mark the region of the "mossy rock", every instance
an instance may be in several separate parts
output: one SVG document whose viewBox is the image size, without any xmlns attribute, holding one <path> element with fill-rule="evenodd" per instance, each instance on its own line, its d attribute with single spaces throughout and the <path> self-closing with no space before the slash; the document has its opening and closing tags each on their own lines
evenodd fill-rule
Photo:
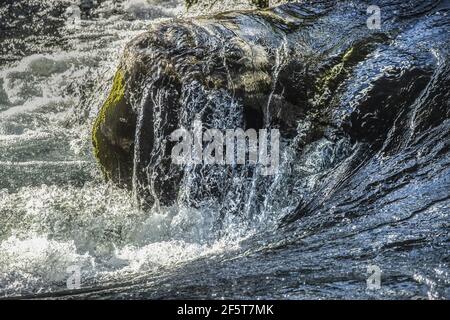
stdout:
<svg viewBox="0 0 450 320">
<path fill-rule="evenodd" d="M 224 106 L 239 106 L 238 118 L 232 120 L 245 129 L 278 128 L 284 141 L 291 141 L 301 134 L 295 143 L 300 153 L 305 145 L 323 139 L 336 139 L 342 137 L 378 146 L 398 111 L 411 102 L 396 94 L 403 91 L 415 99 L 422 88 L 411 86 L 414 76 L 422 76 L 427 81 L 427 76 L 421 65 L 403 66 L 403 50 L 398 50 L 392 41 L 400 31 L 397 25 L 386 24 L 386 31 L 377 32 L 361 27 L 361 22 L 366 20 L 365 10 L 350 10 L 359 14 L 358 18 L 344 10 L 332 10 L 325 4 L 304 2 L 255 11 L 246 10 L 225 12 L 209 16 L 155 23 L 150 30 L 130 42 L 126 49 L 120 66 L 114 78 L 111 92 L 101 109 L 93 131 L 95 154 L 107 179 L 124 186 L 130 186 L 134 175 L 136 193 L 149 204 L 155 201 L 162 205 L 171 205 L 177 198 L 184 173 L 183 168 L 172 163 L 170 155 L 172 141 L 164 140 L 177 128 L 190 128 L 194 114 L 200 113 L 205 127 L 214 127 L 216 118 L 223 115 L 215 111 Z M 200 197 L 222 186 L 206 185 L 192 197 Z M 136 130 L 136 114 L 129 101 L 131 95 L 139 106 L 139 130 Z M 384 65 L 395 66 L 389 74 L 381 76 L 378 67 Z M 357 79 L 358 74 L 364 74 L 367 84 L 361 89 L 354 84 L 364 79 Z M 381 61 L 378 56 L 377 52 L 385 53 Z M 427 54 L 417 61 L 427 61 Z"/>
<path fill-rule="evenodd" d="M 126 94 L 126 88 L 125 73 L 123 69 L 119 68 L 114 77 L 112 88 L 108 97 L 100 110 L 99 114 L 94 124 L 92 136 L 94 148 L 94 154 L 100 164 L 106 179 L 111 180 L 122 186 L 130 186 L 133 167 L 133 158 L 134 140 L 136 121 L 136 116 L 129 103 Z"/>
</svg>

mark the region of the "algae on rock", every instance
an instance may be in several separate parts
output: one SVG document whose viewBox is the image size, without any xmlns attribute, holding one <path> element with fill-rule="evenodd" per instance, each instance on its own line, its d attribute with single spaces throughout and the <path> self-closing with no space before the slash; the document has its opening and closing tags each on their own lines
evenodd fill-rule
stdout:
<svg viewBox="0 0 450 320">
<path fill-rule="evenodd" d="M 112 88 L 110 94 L 100 110 L 99 114 L 94 124 L 92 136 L 94 147 L 94 155 L 100 163 L 103 173 L 108 180 L 112 180 L 120 185 L 129 185 L 133 163 L 133 149 L 135 129 L 136 117 L 128 102 L 126 95 L 126 88 L 125 73 L 123 69 L 119 68 L 114 77 Z"/>
</svg>

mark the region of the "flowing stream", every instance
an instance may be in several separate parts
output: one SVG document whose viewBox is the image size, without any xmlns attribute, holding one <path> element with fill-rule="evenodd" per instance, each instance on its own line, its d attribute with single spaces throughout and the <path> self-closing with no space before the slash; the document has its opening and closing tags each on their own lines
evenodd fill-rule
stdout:
<svg viewBox="0 0 450 320">
<path fill-rule="evenodd" d="M 104 1 L 87 11 L 64 0 L 19 0 L 0 3 L 0 180 L 0 297 L 103 298 L 279 298 L 298 299 L 321 298 L 424 298 L 437 299 L 450 298 L 449 250 L 450 176 L 450 119 L 444 119 L 420 134 L 415 134 L 424 116 L 419 101 L 408 110 L 408 129 L 399 134 L 390 131 L 404 148 L 395 153 L 374 152 L 347 137 L 321 138 L 298 151 L 311 124 L 306 120 L 299 123 L 293 139 L 282 139 L 280 148 L 281 162 L 277 175 L 267 177 L 259 175 L 257 170 L 231 169 L 221 166 L 186 166 L 175 205 L 167 206 L 156 203 L 151 209 L 139 207 L 133 190 L 124 190 L 104 180 L 92 151 L 91 130 L 99 109 L 107 97 L 124 48 L 134 38 L 147 30 L 150 23 L 187 15 L 182 1 L 126 0 L 119 6 L 112 1 Z M 214 112 L 208 116 L 208 126 L 222 130 L 242 126 L 244 115 L 242 106 L 219 94 L 207 97 L 214 100 Z M 359 68 L 348 80 L 354 82 L 343 95 L 351 105 L 365 80 L 378 72 L 375 53 L 372 64 Z M 202 114 L 204 105 L 188 102 L 180 115 L 180 122 L 189 125 L 198 114 Z M 368 267 L 374 265 L 382 270 L 382 287 L 378 290 L 367 290 Z M 278 79 L 287 53 L 286 44 L 281 42 L 272 76 Z M 448 67 L 447 57 L 437 51 L 433 61 L 444 69 L 430 76 L 437 84 Z M 81 288 L 67 288 L 68 269 L 75 267 L 81 271 Z M 155 134 L 165 121 L 163 104 L 155 109 Z M 185 97 L 198 90 L 193 82 Z M 397 40 L 406 53 L 408 43 Z M 156 159 L 161 145 L 152 149 Z M 137 98 L 136 109 L 144 102 Z M 440 27 L 448 32 L 449 23 Z M 154 140 L 163 144 L 164 136 Z M 448 33 L 441 35 L 448 43 Z"/>
</svg>

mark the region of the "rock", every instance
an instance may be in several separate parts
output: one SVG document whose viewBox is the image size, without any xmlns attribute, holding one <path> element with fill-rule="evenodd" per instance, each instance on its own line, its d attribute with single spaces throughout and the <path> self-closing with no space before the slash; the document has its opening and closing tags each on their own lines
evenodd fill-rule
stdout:
<svg viewBox="0 0 450 320">
<path fill-rule="evenodd" d="M 189 128 L 198 114 L 207 127 L 215 127 L 220 119 L 223 126 L 240 126 L 257 129 L 265 127 L 279 128 L 283 141 L 295 143 L 300 151 L 308 144 L 324 137 L 347 136 L 351 141 L 369 144 L 374 151 L 382 146 L 398 117 L 423 93 L 437 67 L 437 62 L 430 48 L 420 44 L 428 43 L 436 50 L 441 50 L 444 40 L 436 40 L 445 27 L 429 17 L 439 9 L 436 3 L 423 0 L 414 13 L 406 11 L 403 1 L 379 1 L 380 7 L 389 6 L 384 12 L 382 30 L 370 30 L 367 25 L 367 3 L 321 1 L 316 3 L 292 3 L 261 11 L 228 12 L 209 17 L 161 22 L 152 26 L 150 31 L 139 36 L 127 46 L 110 95 L 100 112 L 93 131 L 95 153 L 107 178 L 124 186 L 137 188 L 144 203 L 172 204 L 179 195 L 178 186 L 184 175 L 183 168 L 171 164 L 170 153 L 173 142 L 166 140 L 172 131 L 181 127 Z M 217 182 L 197 189 L 197 196 L 211 195 L 221 188 Z M 301 123 L 309 126 L 299 139 Z"/>
<path fill-rule="evenodd" d="M 112 89 L 99 114 L 94 124 L 93 133 L 94 155 L 99 160 L 103 172 L 106 178 L 114 181 L 121 185 L 130 187 L 133 167 L 133 160 L 134 140 L 136 125 L 136 114 L 132 109 L 129 102 L 129 98 L 126 94 L 125 71 L 120 67 L 114 77 Z"/>
</svg>

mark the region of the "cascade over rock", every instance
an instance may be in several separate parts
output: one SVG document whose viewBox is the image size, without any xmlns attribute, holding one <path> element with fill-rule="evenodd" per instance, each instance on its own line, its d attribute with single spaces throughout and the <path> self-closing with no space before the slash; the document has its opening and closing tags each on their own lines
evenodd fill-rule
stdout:
<svg viewBox="0 0 450 320">
<path fill-rule="evenodd" d="M 435 15 L 442 5 L 434 1 L 422 1 L 414 6 L 414 11 L 402 1 L 375 1 L 383 13 L 381 30 L 368 28 L 367 3 L 350 1 L 322 1 L 318 2 L 291 3 L 264 10 L 227 12 L 211 16 L 161 22 L 152 25 L 149 31 L 132 40 L 126 48 L 114 80 L 110 95 L 101 109 L 93 131 L 95 154 L 107 178 L 129 188 L 135 187 L 145 203 L 172 204 L 178 197 L 179 185 L 185 174 L 185 169 L 172 163 L 170 156 L 174 143 L 167 138 L 177 128 L 190 128 L 198 114 L 207 128 L 217 128 L 218 121 L 225 118 L 228 122 L 218 129 L 241 127 L 245 129 L 276 128 L 280 130 L 283 143 L 297 150 L 299 155 L 311 144 L 325 138 L 331 141 L 346 140 L 350 146 L 363 146 L 368 154 L 383 149 L 386 153 L 398 150 L 400 137 L 419 135 L 424 130 L 440 124 L 445 117 L 449 118 L 448 97 L 448 63 L 448 43 L 442 40 L 441 33 L 448 30 L 448 17 Z M 418 100 L 422 101 L 421 118 L 411 126 L 411 114 Z M 203 191 L 200 187 L 194 198 L 224 187 L 211 183 Z M 361 160 L 353 160 L 352 168 L 356 168 Z"/>
</svg>

